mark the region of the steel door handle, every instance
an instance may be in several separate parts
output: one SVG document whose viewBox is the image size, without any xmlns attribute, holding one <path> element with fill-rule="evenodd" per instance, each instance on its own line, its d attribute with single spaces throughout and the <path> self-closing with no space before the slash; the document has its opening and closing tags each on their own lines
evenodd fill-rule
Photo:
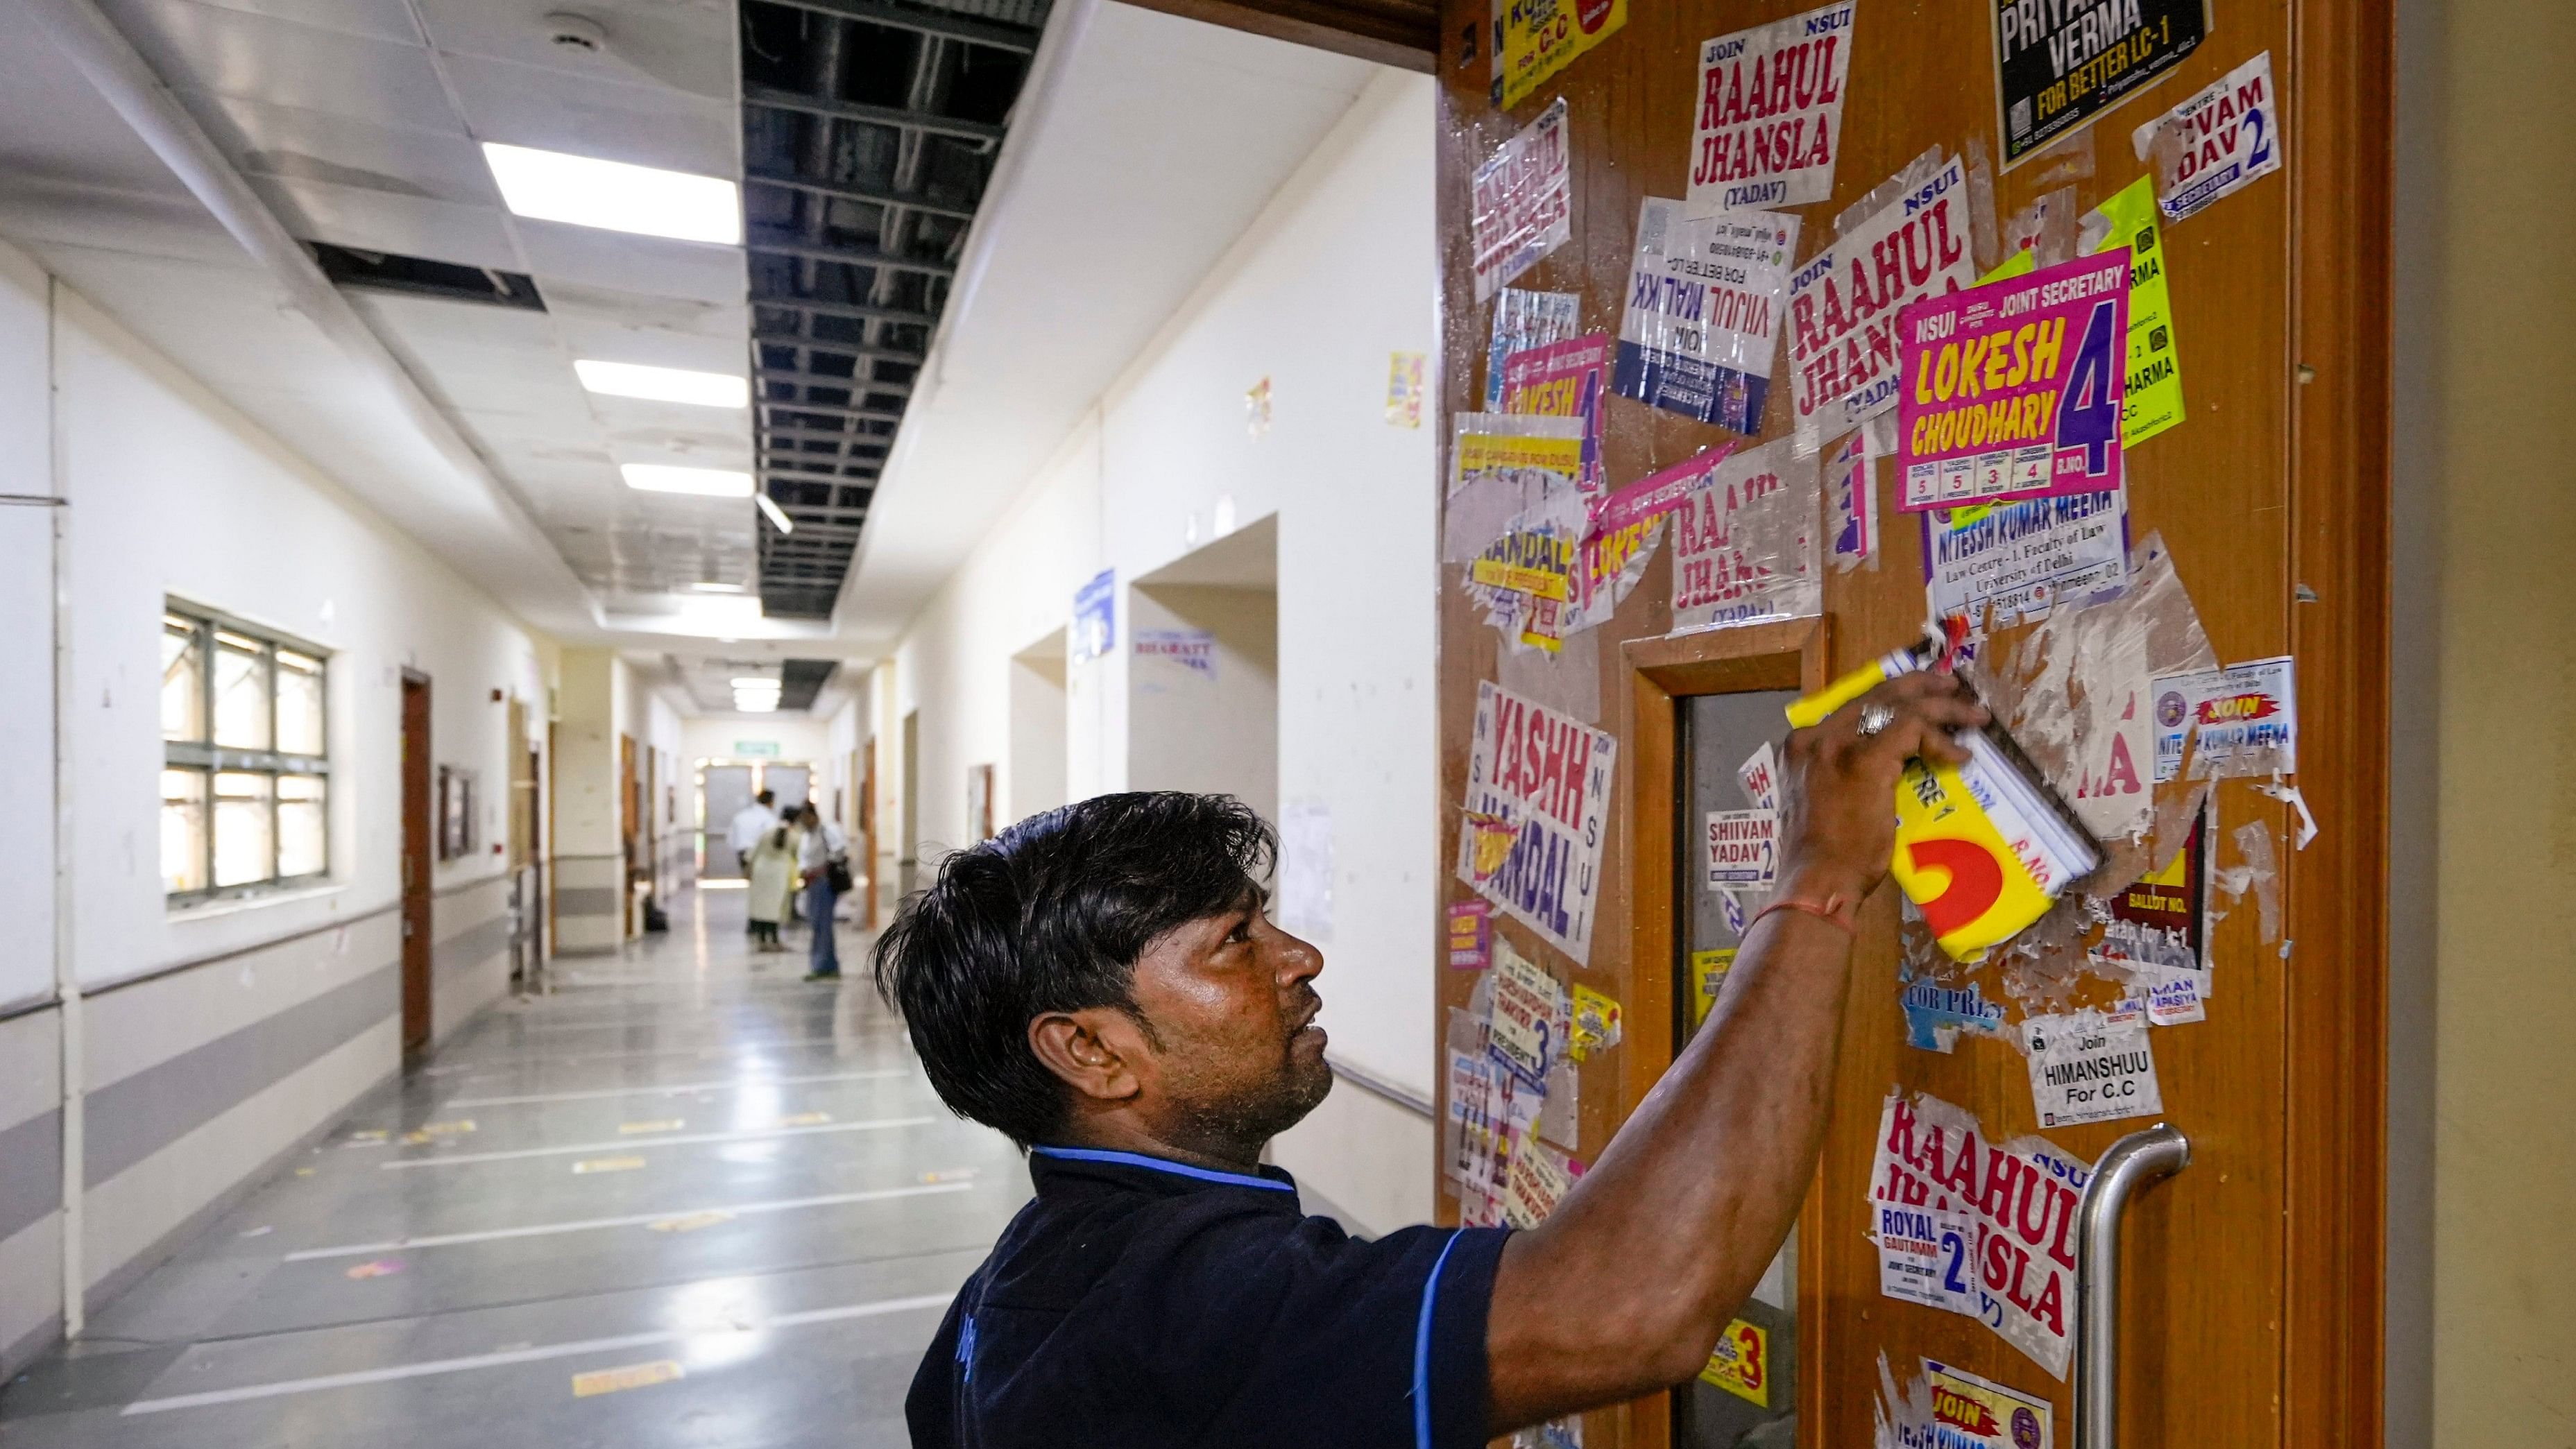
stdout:
<svg viewBox="0 0 2576 1449">
<path fill-rule="evenodd" d="M 2074 1401 L 2074 1449 L 2117 1449 L 2118 1336 L 2120 1231 L 2131 1196 L 2140 1187 L 2180 1170 L 2191 1162 L 2188 1137 L 2169 1125 L 2161 1123 L 2121 1138 L 2097 1161 L 2078 1208 L 2077 1289 Z"/>
</svg>

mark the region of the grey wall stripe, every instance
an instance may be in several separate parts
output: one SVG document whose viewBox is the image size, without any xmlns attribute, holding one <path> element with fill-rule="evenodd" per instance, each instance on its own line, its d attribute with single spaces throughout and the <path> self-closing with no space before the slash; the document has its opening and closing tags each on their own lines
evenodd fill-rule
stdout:
<svg viewBox="0 0 2576 1449">
<path fill-rule="evenodd" d="M 9 1238 L 62 1206 L 60 1108 L 52 1108 L 0 1132 L 0 1239 Z"/>
<path fill-rule="evenodd" d="M 506 915 L 489 919 L 482 924 L 458 933 L 433 947 L 433 970 L 435 975 L 444 976 L 454 971 L 479 965 L 506 951 L 511 940 L 511 921 Z"/>
<path fill-rule="evenodd" d="M 621 891 L 612 887 L 558 889 L 555 898 L 558 916 L 600 916 L 615 917 L 621 914 Z"/>
<path fill-rule="evenodd" d="M 400 966 L 390 963 L 351 981 L 88 1094 L 85 1182 L 96 1187 L 265 1088 L 308 1065 L 398 1011 Z"/>
</svg>

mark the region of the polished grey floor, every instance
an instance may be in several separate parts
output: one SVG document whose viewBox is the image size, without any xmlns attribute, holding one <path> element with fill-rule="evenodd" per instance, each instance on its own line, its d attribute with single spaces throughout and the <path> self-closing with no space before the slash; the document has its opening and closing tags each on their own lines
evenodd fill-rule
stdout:
<svg viewBox="0 0 2576 1449">
<path fill-rule="evenodd" d="M 553 994 L 494 1007 L 404 1079 L 367 1099 L 323 1141 L 97 1315 L 83 1340 L 0 1389 L 0 1442 L 15 1446 L 679 1446 L 900 1445 L 903 1390 L 951 1295 L 1030 1191 L 1023 1162 L 1000 1136 L 952 1117 L 934 1098 L 897 1025 L 856 974 L 841 986 L 802 983 L 803 955 L 746 952 L 738 892 L 680 901 L 671 930 L 615 958 L 559 964 Z M 860 937 L 843 929 L 844 969 L 861 970 Z"/>
</svg>

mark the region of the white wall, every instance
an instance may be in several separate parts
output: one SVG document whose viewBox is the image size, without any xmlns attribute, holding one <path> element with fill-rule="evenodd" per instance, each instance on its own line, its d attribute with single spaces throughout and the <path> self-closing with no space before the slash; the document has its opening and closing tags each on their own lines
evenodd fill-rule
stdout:
<svg viewBox="0 0 2576 1449">
<path fill-rule="evenodd" d="M 922 855 L 965 838 L 967 767 L 995 763 L 1001 800 L 1022 798 L 1009 776 L 1012 656 L 1067 624 L 1073 591 L 1105 566 L 1120 577 L 1118 651 L 1068 672 L 1066 789 L 1075 800 L 1131 783 L 1130 654 L 1137 603 L 1126 585 L 1240 525 L 1278 515 L 1276 801 L 1320 807 L 1333 821 L 1333 919 L 1321 987 L 1335 1058 L 1427 1100 L 1431 1096 L 1437 875 L 1434 699 L 1436 448 L 1431 430 L 1389 426 L 1383 415 L 1390 352 L 1436 354 L 1432 82 L 1391 71 L 1378 78 L 1190 299 L 1033 478 L 1017 504 L 915 620 L 892 660 L 882 769 L 894 777 L 902 713 L 920 710 Z M 1364 1151 L 1313 1126 L 1280 1139 L 1277 1156 L 1309 1185 L 1376 1228 L 1429 1216 L 1433 1138 L 1426 1118 L 1357 1104 L 1335 1120 L 1372 1136 Z M 1273 425 L 1257 439 L 1247 429 L 1244 392 L 1266 375 L 1274 388 Z"/>
</svg>

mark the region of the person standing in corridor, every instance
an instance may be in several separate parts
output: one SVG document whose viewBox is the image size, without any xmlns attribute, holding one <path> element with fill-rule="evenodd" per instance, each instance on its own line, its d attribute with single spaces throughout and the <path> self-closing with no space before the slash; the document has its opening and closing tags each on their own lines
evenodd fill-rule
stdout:
<svg viewBox="0 0 2576 1449">
<path fill-rule="evenodd" d="M 809 800 L 796 818 L 804 831 L 798 860 L 805 891 L 805 910 L 812 932 L 808 980 L 837 980 L 840 974 L 834 927 L 834 911 L 837 897 L 850 886 L 846 836 L 837 825 L 825 819 Z"/>
</svg>

